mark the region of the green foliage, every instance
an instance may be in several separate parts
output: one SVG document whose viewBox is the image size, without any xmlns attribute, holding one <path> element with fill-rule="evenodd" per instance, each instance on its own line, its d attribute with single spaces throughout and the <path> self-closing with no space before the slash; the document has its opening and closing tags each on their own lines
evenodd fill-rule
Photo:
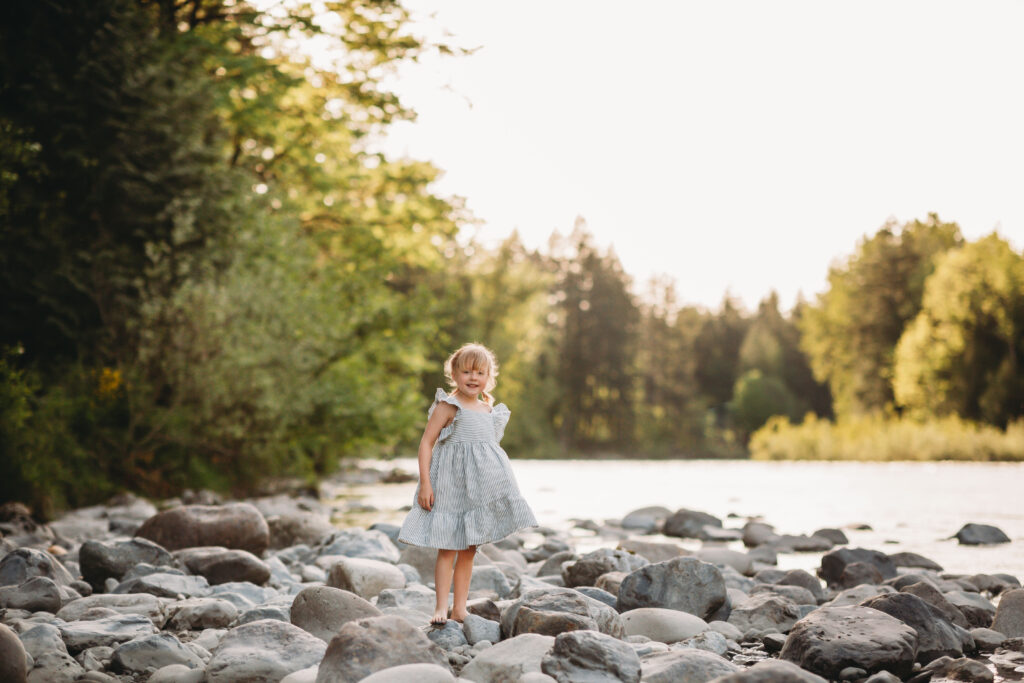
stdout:
<svg viewBox="0 0 1024 683">
<path fill-rule="evenodd" d="M 905 331 L 896 350 L 895 392 L 897 400 L 917 415 L 954 415 L 1001 426 L 1024 415 L 1024 367 L 1020 364 L 1024 353 L 1024 258 L 994 234 L 945 254 L 926 283 L 922 310 Z"/>
<path fill-rule="evenodd" d="M 816 303 L 805 308 L 801 314 L 802 347 L 809 358 L 816 378 L 830 385 L 837 416 L 847 416 L 891 409 L 893 404 L 892 378 L 894 349 L 905 327 L 920 311 L 925 281 L 933 270 L 936 256 L 962 243 L 956 223 L 943 223 L 932 213 L 925 222 L 915 220 L 900 226 L 889 222 L 869 239 L 863 241 L 849 260 L 830 269 L 828 290 L 819 296 Z"/>
<path fill-rule="evenodd" d="M 889 418 L 875 414 L 854 417 L 833 422 L 809 416 L 799 425 L 794 425 L 785 417 L 773 417 L 750 440 L 750 457 L 760 460 L 847 460 L 870 461 L 928 461 L 951 460 L 994 461 L 1024 461 L 1024 420 L 1011 423 L 1005 431 L 993 426 L 981 425 L 952 416 L 920 422 L 907 418 Z"/>
<path fill-rule="evenodd" d="M 801 415 L 800 402 L 788 389 L 780 377 L 776 375 L 765 375 L 760 369 L 751 369 L 744 373 L 737 381 L 730 406 L 735 425 L 743 435 L 748 436 L 764 424 L 771 416 L 785 416 L 795 420 Z"/>
</svg>

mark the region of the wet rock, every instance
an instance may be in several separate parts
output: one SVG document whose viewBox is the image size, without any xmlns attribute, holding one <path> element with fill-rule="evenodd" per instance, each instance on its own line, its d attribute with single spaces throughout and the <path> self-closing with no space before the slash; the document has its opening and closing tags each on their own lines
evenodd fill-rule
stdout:
<svg viewBox="0 0 1024 683">
<path fill-rule="evenodd" d="M 428 663 L 447 668 L 447 658 L 443 650 L 429 640 L 424 633 L 404 619 L 394 616 L 385 615 L 346 623 L 330 641 L 319 667 L 317 683 L 340 683 L 350 681 L 358 681 L 376 672 L 398 665 L 414 663 Z"/>
<path fill-rule="evenodd" d="M 722 520 L 707 513 L 685 509 L 680 509 L 665 519 L 662 532 L 667 536 L 673 536 L 683 538 L 693 538 L 705 540 L 709 537 L 704 527 L 723 528 Z"/>
<path fill-rule="evenodd" d="M 642 679 L 644 683 L 701 683 L 740 671 L 739 667 L 722 657 L 706 651 L 694 649 L 685 649 L 653 654 L 642 661 Z"/>
<path fill-rule="evenodd" d="M 487 641 L 491 643 L 495 643 L 501 641 L 501 628 L 500 623 L 496 620 L 491 620 L 472 613 L 468 614 L 463 623 L 463 632 L 469 645 L 473 645 L 482 641 Z"/>
<path fill-rule="evenodd" d="M 1014 589 L 1001 594 L 992 625 L 992 629 L 1012 638 L 1024 637 L 1024 589 Z"/>
<path fill-rule="evenodd" d="M 709 628 L 707 623 L 701 618 L 683 611 L 661 608 L 638 608 L 620 614 L 624 627 L 624 634 L 628 636 L 639 635 L 645 636 L 653 640 L 665 643 L 673 643 L 688 639 L 700 634 Z"/>
<path fill-rule="evenodd" d="M 888 555 L 897 567 L 928 569 L 934 571 L 940 572 L 944 570 L 939 564 L 918 554 L 910 552 L 900 552 Z"/>
<path fill-rule="evenodd" d="M 952 623 L 962 628 L 970 628 L 968 621 L 961 611 L 951 603 L 946 598 L 940 591 L 930 584 L 925 582 L 919 582 L 902 588 L 900 592 L 906 592 L 917 596 L 937 609 Z"/>
<path fill-rule="evenodd" d="M 955 535 L 960 544 L 967 545 L 980 545 L 1009 543 L 1010 539 L 1003 531 L 994 526 L 984 524 L 968 523 L 963 526 Z"/>
<path fill-rule="evenodd" d="M 49 553 L 31 548 L 22 547 L 16 549 L 0 558 L 0 586 L 18 586 L 35 577 L 42 577 L 50 579 L 60 586 L 68 586 L 74 581 L 74 577 L 56 560 Z"/>
<path fill-rule="evenodd" d="M 596 631 L 585 630 L 563 633 L 556 637 L 551 651 L 542 658 L 541 671 L 561 683 L 574 683 L 582 681 L 597 683 L 604 681 L 611 683 L 636 683 L 640 681 L 641 666 L 639 657 L 628 644 Z"/>
<path fill-rule="evenodd" d="M 896 566 L 888 556 L 879 551 L 860 548 L 840 548 L 825 554 L 822 558 L 819 574 L 830 586 L 839 584 L 842 575 L 847 566 L 854 563 L 862 563 L 874 566 L 881 575 L 882 580 L 897 576 Z"/>
<path fill-rule="evenodd" d="M 512 683 L 522 681 L 528 674 L 540 674 L 543 657 L 550 651 L 554 644 L 555 637 L 528 633 L 498 643 L 479 654 L 461 670 L 461 677 L 477 683 Z"/>
<path fill-rule="evenodd" d="M 85 619 L 87 612 L 98 609 L 108 609 L 123 615 L 131 614 L 144 616 L 158 627 L 163 627 L 167 617 L 162 603 L 155 595 L 139 593 L 118 595 L 112 594 L 97 594 L 79 599 L 67 604 L 55 615 L 66 622 L 71 622 Z"/>
<path fill-rule="evenodd" d="M 221 546 L 233 549 L 246 550 L 258 556 L 269 546 L 269 529 L 263 516 L 253 505 L 246 503 L 231 503 L 219 506 L 191 505 L 175 508 L 158 513 L 147 520 L 136 532 L 136 536 L 148 539 L 171 551 L 187 548 L 210 546 Z"/>
<path fill-rule="evenodd" d="M 842 670 L 850 666 L 861 668 L 870 674 L 886 668 L 901 678 L 908 678 L 913 666 L 917 649 L 917 632 L 903 622 L 880 611 L 860 606 L 844 607 L 821 607 L 800 620 L 792 629 L 780 654 L 781 659 L 792 662 L 804 669 L 829 679 L 836 679 Z"/>
<path fill-rule="evenodd" d="M 171 554 L 161 546 L 144 538 L 134 538 L 130 540 L 105 543 L 93 540 L 84 542 L 79 552 L 79 562 L 83 578 L 96 590 L 102 590 L 106 579 L 111 578 L 120 581 L 127 571 L 136 565 L 143 562 L 154 565 L 170 565 L 174 562 Z"/>
<path fill-rule="evenodd" d="M 342 557 L 329 569 L 327 586 L 349 591 L 366 599 L 377 596 L 383 589 L 399 589 L 405 587 L 405 577 L 399 569 L 393 565 L 378 560 L 358 558 Z"/>
<path fill-rule="evenodd" d="M 386 563 L 394 564 L 402 560 L 400 551 L 386 534 L 378 530 L 344 529 L 336 530 L 317 547 L 317 554 L 322 556 L 339 555 L 347 557 L 373 560 Z M 429 575 L 433 574 L 433 566 Z"/>
<path fill-rule="evenodd" d="M 206 683 L 276 683 L 289 674 L 317 664 L 323 657 L 327 646 L 323 641 L 288 623 L 275 620 L 262 620 L 238 626 L 227 632 L 213 653 L 206 669 Z"/>
<path fill-rule="evenodd" d="M 369 602 L 351 592 L 327 586 L 313 586 L 304 589 L 296 596 L 292 604 L 290 614 L 291 623 L 327 643 L 340 629 L 344 624 L 358 620 L 381 615 L 381 611 Z"/>
<path fill-rule="evenodd" d="M 566 563 L 561 570 L 561 575 L 567 587 L 583 586 L 594 586 L 598 577 L 609 572 L 619 571 L 629 573 L 649 563 L 646 559 L 622 550 L 612 550 L 603 548 L 584 555 L 576 561 Z"/>
<path fill-rule="evenodd" d="M 32 578 L 17 586 L 8 586 L 0 587 L 0 606 L 13 609 L 22 609 L 32 612 L 42 611 L 56 614 L 60 609 L 63 603 L 61 588 L 52 580 L 46 577 L 38 576 Z"/>
<path fill-rule="evenodd" d="M 118 646 L 114 651 L 111 664 L 113 670 L 121 672 L 140 673 L 174 664 L 181 664 L 193 669 L 200 669 L 205 665 L 201 658 L 170 634 L 160 633 L 131 640 Z"/>
<path fill-rule="evenodd" d="M 748 669 L 729 674 L 713 679 L 713 683 L 827 683 L 826 679 L 811 672 L 807 671 L 792 663 L 784 660 L 769 659 L 758 662 Z M 899 683 L 898 678 L 892 683 Z"/>
<path fill-rule="evenodd" d="M 418 663 L 420 664 L 409 664 L 392 667 L 379 671 L 363 679 L 358 683 L 407 683 L 412 680 L 418 683 L 455 683 L 457 678 L 446 668 L 432 664 Z"/>
<path fill-rule="evenodd" d="M 268 565 L 248 551 L 227 549 L 222 547 L 210 547 L 206 548 L 190 548 L 176 552 L 175 556 L 191 573 L 205 577 L 211 586 L 231 582 L 248 582 L 258 585 L 263 585 L 270 579 L 271 571 Z"/>
<path fill-rule="evenodd" d="M 530 590 L 504 610 L 501 617 L 502 632 L 510 637 L 530 632 L 553 636 L 568 630 L 596 630 L 614 637 L 621 637 L 623 630 L 622 620 L 617 612 L 606 604 L 568 588 L 550 587 L 545 589 Z"/>
<path fill-rule="evenodd" d="M 210 628 L 224 628 L 232 624 L 238 616 L 239 612 L 238 608 L 231 602 L 220 598 L 192 598 L 173 603 L 168 609 L 169 614 L 168 627 L 179 631 L 198 630 Z"/>
<path fill-rule="evenodd" d="M 746 601 L 733 609 L 727 621 L 745 633 L 751 631 L 776 631 L 786 634 L 803 615 L 796 604 L 787 598 L 770 593 L 758 593 L 753 595 Z"/>
<path fill-rule="evenodd" d="M 13 683 L 24 683 L 27 679 L 28 671 L 26 651 L 20 639 L 8 626 L 0 623 L 0 681 L 9 681 Z"/>
<path fill-rule="evenodd" d="M 113 647 L 132 639 L 155 634 L 157 630 L 153 623 L 146 617 L 136 614 L 128 614 L 92 620 L 67 622 L 57 625 L 69 652 L 76 653 L 87 648 L 99 646 L 108 646 Z"/>
<path fill-rule="evenodd" d="M 681 610 L 703 618 L 709 617 L 724 604 L 726 596 L 725 583 L 721 572 L 712 565 L 690 557 L 680 557 L 665 562 L 648 565 L 630 573 L 622 582 L 618 596 L 618 610 L 622 612 L 641 607 L 661 607 Z"/>
<path fill-rule="evenodd" d="M 915 595 L 908 593 L 897 593 L 869 598 L 861 605 L 878 610 L 896 618 L 915 629 L 918 637 L 917 660 L 924 664 L 942 656 L 961 656 L 963 652 L 963 639 L 960 633 L 967 633 L 962 629 L 957 629 L 939 610 Z"/>
<path fill-rule="evenodd" d="M 467 639 L 460 624 L 453 620 L 449 620 L 440 626 L 432 626 L 426 633 L 427 637 L 434 643 L 446 651 L 450 651 L 469 644 Z"/>
</svg>

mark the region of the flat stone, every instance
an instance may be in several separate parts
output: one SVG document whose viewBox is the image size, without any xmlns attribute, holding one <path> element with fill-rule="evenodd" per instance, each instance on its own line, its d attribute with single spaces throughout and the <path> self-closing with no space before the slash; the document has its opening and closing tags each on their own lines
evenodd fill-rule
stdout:
<svg viewBox="0 0 1024 683">
<path fill-rule="evenodd" d="M 232 629 L 222 638 L 206 668 L 206 683 L 276 683 L 289 674 L 317 664 L 323 658 L 326 647 L 325 643 L 292 624 L 274 620 L 263 620 L 242 625 Z"/>
<path fill-rule="evenodd" d="M 146 593 L 159 597 L 167 598 L 188 597 L 202 597 L 211 593 L 208 581 L 203 576 L 191 576 L 168 572 L 156 572 L 150 574 L 126 580 L 118 584 L 111 593 L 118 594 Z"/>
<path fill-rule="evenodd" d="M 171 634 L 160 633 L 134 639 L 122 644 L 115 649 L 112 660 L 112 670 L 140 674 L 152 669 L 158 669 L 168 665 L 181 664 L 193 669 L 201 669 L 205 666 L 203 660 Z"/>
<path fill-rule="evenodd" d="M 127 614 L 114 617 L 108 617 L 94 620 L 66 622 L 58 625 L 65 644 L 69 652 L 76 653 L 87 648 L 98 646 L 114 646 L 132 639 L 157 633 L 157 629 L 147 617 L 137 614 Z"/>
<path fill-rule="evenodd" d="M 332 683 L 336 681 L 359 681 L 376 672 L 403 664 L 424 663 L 447 667 L 447 657 L 442 649 L 430 641 L 422 631 L 400 617 L 385 615 L 346 623 L 330 641 L 319 667 L 317 683 Z"/>
<path fill-rule="evenodd" d="M 123 615 L 134 614 L 146 617 L 158 628 L 165 624 L 167 617 L 164 606 L 160 599 L 153 595 L 146 593 L 134 593 L 130 594 L 96 594 L 79 599 L 65 605 L 55 616 L 66 622 L 80 621 L 86 618 L 86 613 L 98 609 L 108 609 Z"/>
<path fill-rule="evenodd" d="M 542 660 L 554 645 L 555 637 L 531 633 L 526 633 L 500 642 L 482 652 L 463 668 L 460 674 L 462 678 L 479 683 L 508 683 L 524 681 L 526 676 L 532 674 L 544 674 L 541 670 Z"/>
<path fill-rule="evenodd" d="M 625 635 L 629 636 L 640 635 L 645 636 L 653 640 L 665 643 L 673 643 L 688 639 L 705 631 L 709 628 L 707 623 L 702 619 L 694 615 L 682 611 L 663 608 L 637 608 L 621 614 Z"/>
<path fill-rule="evenodd" d="M 228 548 L 246 550 L 256 555 L 262 554 L 269 544 L 269 529 L 263 516 L 253 505 L 246 503 L 231 503 L 218 506 L 192 505 L 175 508 L 158 513 L 147 520 L 137 531 L 136 536 L 148 539 L 171 551 L 186 548 L 209 546 L 222 546 Z"/>
</svg>

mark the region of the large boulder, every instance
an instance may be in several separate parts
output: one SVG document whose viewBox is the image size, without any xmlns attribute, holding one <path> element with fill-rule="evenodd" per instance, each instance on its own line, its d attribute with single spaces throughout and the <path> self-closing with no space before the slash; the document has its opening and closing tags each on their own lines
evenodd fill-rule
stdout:
<svg viewBox="0 0 1024 683">
<path fill-rule="evenodd" d="M 981 545 L 1009 543 L 1010 539 L 1003 531 L 996 527 L 991 525 L 972 523 L 968 523 L 963 526 L 955 535 L 960 544 L 969 545 Z"/>
<path fill-rule="evenodd" d="M 645 658 L 642 663 L 642 682 L 647 683 L 704 683 L 713 679 L 739 671 L 739 667 L 719 655 L 704 650 L 688 648 L 657 653 Z"/>
<path fill-rule="evenodd" d="M 61 586 L 68 586 L 75 580 L 68 570 L 52 557 L 49 553 L 31 548 L 23 547 L 16 549 L 0 558 L 0 586 L 15 586 L 20 585 L 35 577 L 46 577 Z"/>
<path fill-rule="evenodd" d="M 542 660 L 541 671 L 561 683 L 575 683 L 583 681 L 590 683 L 639 683 L 641 672 L 640 660 L 633 648 L 625 642 L 595 631 L 584 630 L 564 633 L 556 637 L 552 650 Z"/>
<path fill-rule="evenodd" d="M 643 566 L 648 564 L 648 560 L 623 550 L 612 550 L 605 547 L 586 554 L 574 561 L 565 563 L 561 568 L 561 574 L 566 586 L 570 587 L 583 586 L 594 586 L 599 576 L 611 572 L 631 572 Z"/>
<path fill-rule="evenodd" d="M 992 629 L 1012 638 L 1024 637 L 1024 589 L 1014 589 L 1002 593 L 995 614 Z"/>
<path fill-rule="evenodd" d="M 269 546 L 269 528 L 263 516 L 253 505 L 246 503 L 231 503 L 218 506 L 194 505 L 178 507 L 158 513 L 144 522 L 136 533 L 137 537 L 146 538 L 169 550 L 207 546 L 221 546 L 234 549 L 246 550 L 258 556 Z"/>
<path fill-rule="evenodd" d="M 225 583 L 246 581 L 258 585 L 266 583 L 271 577 L 270 566 L 248 551 L 221 547 L 206 547 L 180 550 L 175 553 L 175 558 L 193 574 L 205 577 L 211 586 Z"/>
<path fill-rule="evenodd" d="M 837 680 L 841 671 L 848 667 L 860 668 L 870 674 L 886 669 L 903 679 L 910 677 L 917 651 L 917 634 L 914 629 L 901 621 L 877 610 L 861 606 L 821 607 L 797 622 L 791 630 L 779 657 L 830 680 Z"/>
<path fill-rule="evenodd" d="M 914 629 L 918 635 L 917 660 L 925 664 L 941 656 L 962 656 L 964 641 L 969 636 L 964 629 L 956 627 L 936 608 L 917 596 L 909 593 L 894 593 L 871 598 L 863 602 L 863 606 L 878 610 L 896 618 Z"/>
<path fill-rule="evenodd" d="M 623 633 L 623 624 L 616 610 L 602 602 L 572 589 L 559 587 L 548 587 L 529 590 L 504 610 L 501 617 L 502 632 L 508 637 L 531 633 L 554 636 L 569 630 L 596 630 L 614 637 L 621 637 Z"/>
<path fill-rule="evenodd" d="M 230 630 L 220 641 L 207 665 L 206 674 L 206 683 L 276 683 L 289 674 L 315 665 L 320 662 L 326 649 L 325 643 L 292 624 L 270 619 L 266 619 L 238 626 Z"/>
<path fill-rule="evenodd" d="M 342 626 L 350 622 L 381 615 L 381 611 L 372 604 L 351 592 L 327 586 L 312 586 L 305 588 L 296 595 L 291 607 L 290 617 L 292 623 L 327 643 L 336 635 Z"/>
<path fill-rule="evenodd" d="M 707 540 L 709 535 L 705 527 L 709 527 L 721 529 L 723 525 L 720 519 L 704 512 L 680 509 L 664 520 L 663 533 L 667 536 L 673 536 L 683 538 L 692 538 Z"/>
<path fill-rule="evenodd" d="M 143 562 L 156 566 L 169 566 L 173 564 L 173 559 L 170 553 L 158 544 L 144 538 L 134 538 L 129 540 L 106 543 L 93 540 L 87 541 L 81 547 L 79 553 L 79 562 L 83 578 L 97 591 L 102 590 L 107 579 L 112 578 L 120 581 L 128 570 Z"/>
<path fill-rule="evenodd" d="M 541 673 L 542 659 L 553 647 L 555 638 L 551 636 L 527 633 L 503 641 L 483 651 L 462 669 L 460 677 L 478 683 L 517 683 L 525 676 Z"/>
<path fill-rule="evenodd" d="M 447 669 L 447 658 L 443 650 L 429 640 L 421 630 L 406 620 L 391 614 L 345 623 L 328 644 L 317 674 L 316 683 L 346 683 L 350 681 L 359 681 L 376 672 L 398 665 L 416 663 L 434 664 Z"/>
<path fill-rule="evenodd" d="M 705 619 L 711 616 L 726 602 L 726 587 L 722 574 L 715 566 L 690 557 L 680 557 L 667 561 L 645 566 L 630 573 L 622 582 L 619 589 L 617 607 L 622 612 L 641 607 L 660 607 L 684 611 Z"/>
<path fill-rule="evenodd" d="M 17 635 L 6 625 L 0 623 L 0 681 L 15 683 L 25 683 L 28 673 L 26 651 Z"/>
<path fill-rule="evenodd" d="M 886 554 L 879 551 L 861 548 L 838 548 L 827 553 L 822 557 L 819 575 L 831 586 L 839 586 L 842 576 L 848 565 L 860 563 L 869 565 L 877 569 L 883 580 L 895 577 L 897 573 L 896 566 Z"/>
</svg>

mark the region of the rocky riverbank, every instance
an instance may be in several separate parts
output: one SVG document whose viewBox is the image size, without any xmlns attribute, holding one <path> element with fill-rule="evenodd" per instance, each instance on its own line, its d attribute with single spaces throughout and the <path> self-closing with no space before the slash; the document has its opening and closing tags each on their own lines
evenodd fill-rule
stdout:
<svg viewBox="0 0 1024 683">
<path fill-rule="evenodd" d="M 721 520 L 700 511 L 645 507 L 610 523 L 578 522 L 608 543 L 595 551 L 577 554 L 572 536 L 544 528 L 480 548 L 473 578 L 470 613 L 465 622 L 431 628 L 433 551 L 399 544 L 395 525 L 378 523 L 365 528 L 339 528 L 332 522 L 342 510 L 322 501 L 334 498 L 340 485 L 335 481 L 328 496 L 307 492 L 226 502 L 206 492 L 156 504 L 127 495 L 40 525 L 22 505 L 5 504 L 0 511 L 0 681 L 302 682 L 477 681 L 719 681 L 995 681 L 1024 679 L 1024 594 L 1018 577 L 1004 574 L 954 575 L 920 555 L 851 547 L 843 529 L 822 529 L 810 535 L 789 535 L 759 520 Z M 784 552 L 822 553 L 818 572 L 778 569 L 777 554 Z M 968 524 L 956 534 L 963 544 L 1011 543 L 997 528 Z M 686 538 L 689 551 L 673 540 Z"/>
</svg>

